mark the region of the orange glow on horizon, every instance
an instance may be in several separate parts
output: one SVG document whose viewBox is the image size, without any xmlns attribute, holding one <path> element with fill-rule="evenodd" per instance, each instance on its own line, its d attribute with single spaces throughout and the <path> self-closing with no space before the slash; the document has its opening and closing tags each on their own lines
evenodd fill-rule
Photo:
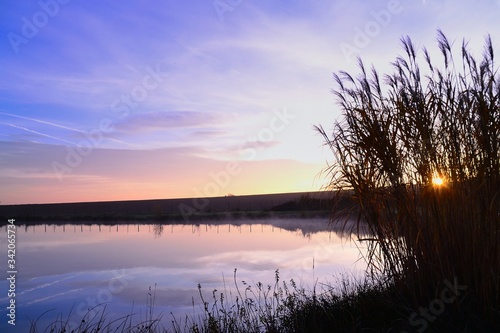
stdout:
<svg viewBox="0 0 500 333">
<path fill-rule="evenodd" d="M 93 177 L 88 177 L 78 174 L 65 176 L 63 183 L 55 182 L 50 178 L 44 179 L 44 182 L 35 186 L 27 182 L 4 188 L 8 196 L 2 198 L 1 205 L 85 202 L 141 200 L 210 197 L 224 196 L 230 193 L 236 196 L 317 191 L 321 188 L 321 179 L 317 178 L 318 171 L 323 167 L 319 164 L 308 164 L 295 161 L 281 160 L 269 160 L 265 161 L 245 161 L 240 163 L 241 171 L 236 175 L 222 174 L 226 168 L 227 162 L 209 161 L 205 172 L 196 172 L 192 169 L 172 167 L 167 174 L 163 169 L 153 170 L 145 168 L 137 170 L 131 175 L 126 170 L 113 177 L 106 174 Z"/>
</svg>

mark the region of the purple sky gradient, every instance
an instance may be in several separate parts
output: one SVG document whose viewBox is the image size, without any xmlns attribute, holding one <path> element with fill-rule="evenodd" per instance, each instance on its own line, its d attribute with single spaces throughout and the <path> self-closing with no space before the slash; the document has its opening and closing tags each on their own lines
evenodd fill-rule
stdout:
<svg viewBox="0 0 500 333">
<path fill-rule="evenodd" d="M 485 35 L 489 33 L 497 47 L 500 40 L 498 27 L 499 1 L 392 0 L 388 1 L 281 1 L 275 0 L 209 1 L 142 1 L 138 2 L 42 0 L 38 1 L 1 3 L 0 14 L 0 179 L 2 204 L 183 197 L 192 197 L 212 181 L 210 175 L 224 171 L 228 163 L 238 163 L 242 170 L 219 188 L 218 195 L 320 190 L 327 180 L 319 174 L 332 158 L 313 129 L 318 123 L 329 129 L 340 114 L 331 91 L 334 86 L 331 73 L 341 70 L 357 73 L 353 51 L 382 72 L 391 71 L 389 62 L 402 52 L 399 39 L 408 34 L 418 47 L 426 46 L 438 62 L 435 31 L 442 28 L 458 49 L 464 37 L 476 54 L 481 55 Z"/>
</svg>

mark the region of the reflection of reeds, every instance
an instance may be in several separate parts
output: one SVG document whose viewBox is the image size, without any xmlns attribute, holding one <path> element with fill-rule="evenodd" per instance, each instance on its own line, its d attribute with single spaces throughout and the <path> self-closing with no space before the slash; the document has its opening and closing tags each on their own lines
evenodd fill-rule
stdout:
<svg viewBox="0 0 500 333">
<path fill-rule="evenodd" d="M 164 225 L 162 224 L 154 224 L 153 227 L 153 232 L 155 236 L 155 238 L 160 238 L 162 235 L 164 231 Z"/>
<path fill-rule="evenodd" d="M 331 186 L 337 189 L 351 189 L 358 204 L 361 218 L 366 221 L 375 236 L 369 239 L 368 263 L 371 270 L 390 278 L 416 302 L 432 299 L 439 282 L 453 278 L 470 287 L 469 299 L 479 303 L 483 311 L 499 311 L 500 300 L 500 78 L 495 67 L 492 42 L 488 36 L 482 58 L 478 60 L 468 51 L 465 41 L 462 45 L 460 62 L 454 59 L 451 46 L 444 34 L 438 32 L 438 43 L 444 63 L 440 68 L 433 62 L 424 48 L 425 69 L 419 67 L 416 51 L 409 37 L 401 40 L 407 56 L 397 58 L 393 64 L 395 73 L 385 76 L 383 85 L 378 74 L 373 68 L 370 75 L 360 59 L 361 76 L 355 78 L 344 72 L 334 76 L 338 85 L 335 94 L 343 111 L 343 120 L 336 123 L 331 137 L 322 127 L 317 127 L 336 156 L 336 163 L 330 167 Z M 441 186 L 431 183 L 436 175 L 445 181 Z"/>
</svg>

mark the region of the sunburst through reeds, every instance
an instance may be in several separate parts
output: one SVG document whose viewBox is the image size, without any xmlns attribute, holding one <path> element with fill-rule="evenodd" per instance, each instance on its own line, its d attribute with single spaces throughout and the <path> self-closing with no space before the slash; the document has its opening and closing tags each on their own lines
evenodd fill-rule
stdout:
<svg viewBox="0 0 500 333">
<path fill-rule="evenodd" d="M 463 42 L 458 57 L 444 33 L 438 31 L 438 45 L 443 60 L 441 64 L 433 62 L 426 48 L 419 52 L 408 37 L 402 39 L 405 56 L 400 56 L 392 63 L 394 72 L 381 78 L 375 69 L 368 71 L 360 59 L 359 64 L 361 72 L 358 77 L 342 71 L 334 76 L 337 86 L 334 92 L 342 110 L 342 118 L 334 124 L 333 134 L 329 134 L 321 126 L 317 127 L 336 158 L 327 171 L 332 175 L 330 187 L 338 190 L 349 189 L 360 207 L 352 211 L 359 215 L 359 221 L 366 221 L 375 236 L 367 240 L 369 252 L 367 259 L 370 272 L 380 275 L 401 289 L 417 304 L 428 303 L 444 279 L 456 279 L 469 287 L 468 297 L 461 305 L 479 313 L 498 314 L 500 309 L 500 80 L 498 68 L 494 62 L 494 49 L 491 37 L 487 37 L 482 59 L 477 59 L 468 48 L 467 42 Z"/>
</svg>

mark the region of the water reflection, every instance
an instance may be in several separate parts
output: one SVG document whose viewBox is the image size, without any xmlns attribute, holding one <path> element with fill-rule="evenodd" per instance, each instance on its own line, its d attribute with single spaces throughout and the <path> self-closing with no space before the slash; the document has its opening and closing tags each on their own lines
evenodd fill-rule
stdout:
<svg viewBox="0 0 500 333">
<path fill-rule="evenodd" d="M 227 221 L 193 224 L 146 224 L 137 222 L 125 224 L 60 224 L 18 225 L 17 236 L 17 255 L 19 275 L 17 300 L 19 304 L 19 331 L 30 322 L 26 318 L 35 318 L 49 309 L 56 309 L 41 319 L 50 322 L 60 313 L 65 314 L 73 307 L 76 315 L 95 303 L 106 303 L 108 311 L 117 317 L 130 312 L 133 303 L 138 308 L 145 303 L 148 287 L 157 284 L 157 309 L 167 315 L 171 312 L 178 315 L 193 312 L 192 300 L 198 297 L 197 285 L 201 284 L 204 290 L 209 293 L 214 289 L 223 290 L 230 287 L 223 277 L 232 276 L 234 269 L 238 268 L 238 279 L 272 285 L 276 269 L 280 271 L 282 280 L 292 279 L 305 286 L 333 280 L 332 275 L 339 272 L 363 270 L 364 264 L 355 264 L 359 258 L 358 244 L 348 242 L 341 237 L 350 235 L 329 225 L 327 219 L 308 220 L 292 219 L 276 220 L 249 220 Z M 6 240 L 5 227 L 1 227 L 0 239 L 3 245 Z M 0 289 L 6 290 L 6 279 L 0 281 Z M 0 294 L 0 303 L 4 304 L 7 300 L 6 295 Z M 4 323 L 0 323 L 0 331 L 4 331 Z M 6 317 L 3 308 L 0 316 Z"/>
<path fill-rule="evenodd" d="M 351 235 L 351 227 L 356 223 L 350 220 L 346 226 L 342 224 L 333 224 L 325 219 L 266 219 L 264 224 L 262 220 L 245 220 L 233 221 L 229 223 L 225 221 L 208 222 L 203 224 L 175 223 L 159 223 L 155 224 L 147 223 L 118 223 L 110 224 L 90 222 L 89 223 L 81 222 L 77 224 L 60 223 L 42 224 L 31 224 L 19 225 L 27 232 L 41 232 L 40 227 L 42 227 L 45 233 L 52 231 L 54 234 L 56 231 L 69 232 L 89 232 L 89 233 L 106 231 L 109 233 L 114 232 L 118 233 L 123 232 L 129 233 L 134 231 L 140 233 L 142 227 L 146 227 L 149 233 L 153 234 L 156 238 L 160 238 L 166 230 L 173 234 L 177 228 L 191 228 L 192 233 L 211 232 L 214 230 L 218 233 L 222 230 L 226 229 L 228 233 L 234 232 L 246 232 L 250 233 L 259 231 L 264 233 L 264 225 L 270 226 L 273 233 L 275 229 L 301 233 L 300 234 L 305 237 L 309 237 L 313 234 L 321 232 L 326 232 L 335 233 L 338 237 L 349 238 Z M 368 229 L 361 225 L 359 235 L 369 235 Z M 6 231 L 7 226 L 1 226 L 0 230 Z"/>
<path fill-rule="evenodd" d="M 154 225 L 153 226 L 153 231 L 154 235 L 158 238 L 163 234 L 164 229 L 164 225 L 162 224 L 156 224 Z"/>
</svg>

